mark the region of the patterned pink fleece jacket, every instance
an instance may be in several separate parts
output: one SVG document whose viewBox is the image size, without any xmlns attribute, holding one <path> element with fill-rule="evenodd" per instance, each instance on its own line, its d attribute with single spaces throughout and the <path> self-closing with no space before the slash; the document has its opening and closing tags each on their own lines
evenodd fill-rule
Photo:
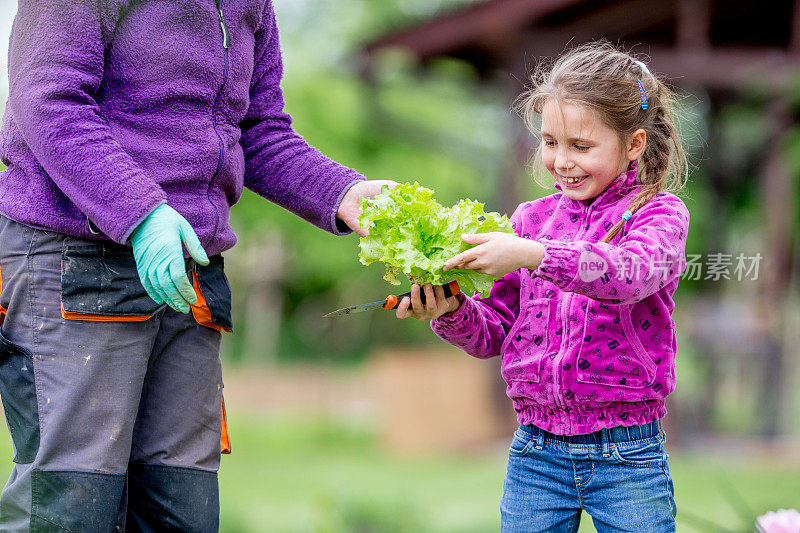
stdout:
<svg viewBox="0 0 800 533">
<path fill-rule="evenodd" d="M 686 265 L 685 248 L 690 213 L 678 197 L 665 191 L 657 194 L 625 223 L 623 230 L 608 243 L 598 242 L 620 218 L 637 189 L 635 165 L 589 202 L 570 199 L 560 192 L 519 206 L 511 218 L 516 234 L 545 244 L 544 259 L 535 271 L 523 268 L 496 281 L 488 298 L 460 296 L 462 304 L 458 311 L 430 322 L 437 336 L 478 358 L 502 356 L 502 373 L 519 422 L 534 425 L 560 435 L 586 434 L 604 428 L 642 424 L 662 418 L 666 414 L 665 397 L 674 390 L 676 343 L 673 296 Z"/>
</svg>

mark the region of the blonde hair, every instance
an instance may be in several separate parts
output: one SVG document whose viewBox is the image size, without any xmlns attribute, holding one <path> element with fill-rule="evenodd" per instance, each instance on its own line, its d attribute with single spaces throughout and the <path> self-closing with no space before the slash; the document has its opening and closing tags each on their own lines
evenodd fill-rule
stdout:
<svg viewBox="0 0 800 533">
<path fill-rule="evenodd" d="M 620 142 L 624 143 L 633 132 L 640 128 L 646 131 L 646 146 L 639 159 L 637 181 L 640 185 L 636 195 L 626 209 L 634 213 L 659 192 L 665 190 L 677 192 L 684 188 L 688 173 L 686 157 L 676 125 L 676 96 L 659 78 L 649 72 L 643 63 L 604 40 L 581 45 L 565 53 L 550 66 L 542 63 L 531 78 L 532 86 L 518 98 L 516 106 L 529 130 L 539 138 L 537 124 L 546 101 L 553 100 L 581 105 L 592 110 L 600 120 L 619 133 Z M 541 183 L 538 177 L 541 163 L 541 142 L 534 159 L 534 179 L 548 189 L 553 183 Z M 609 242 L 623 227 L 626 219 L 621 219 L 600 241 Z M 646 92 L 646 109 L 643 109 L 639 81 Z"/>
</svg>

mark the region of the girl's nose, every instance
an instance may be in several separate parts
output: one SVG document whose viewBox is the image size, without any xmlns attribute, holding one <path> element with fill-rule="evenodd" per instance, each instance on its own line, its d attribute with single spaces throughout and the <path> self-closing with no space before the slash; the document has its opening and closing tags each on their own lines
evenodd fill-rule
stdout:
<svg viewBox="0 0 800 533">
<path fill-rule="evenodd" d="M 557 154 L 556 153 L 555 165 L 557 169 L 561 169 L 566 170 L 572 169 L 575 165 L 573 161 L 571 161 L 563 151 L 559 150 Z"/>
</svg>

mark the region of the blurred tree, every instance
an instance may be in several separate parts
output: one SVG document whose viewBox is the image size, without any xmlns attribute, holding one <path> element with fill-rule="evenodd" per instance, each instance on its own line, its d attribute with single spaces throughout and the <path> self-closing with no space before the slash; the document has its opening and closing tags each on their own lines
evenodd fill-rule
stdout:
<svg viewBox="0 0 800 533">
<path fill-rule="evenodd" d="M 438 201 L 450 205 L 467 196 L 487 203 L 487 209 L 498 210 L 493 204 L 495 177 L 506 163 L 510 112 L 493 88 L 479 85 L 469 66 L 452 61 L 441 62 L 422 79 L 415 76 L 413 65 L 400 55 L 388 54 L 378 68 L 378 79 L 392 81 L 379 95 L 379 103 L 360 77 L 356 50 L 361 41 L 421 14 L 462 2 L 452 0 L 436 2 L 368 2 L 353 0 L 276 1 L 285 65 L 283 86 L 287 105 L 297 131 L 326 154 L 372 179 L 416 180 L 435 190 Z M 360 359 L 374 342 L 401 343 L 431 339 L 428 324 L 395 324 L 393 314 L 378 312 L 340 319 L 321 319 L 323 313 L 348 304 L 378 300 L 390 292 L 404 292 L 408 287 L 392 287 L 382 280 L 383 270 L 379 264 L 366 268 L 358 262 L 357 236 L 338 238 L 324 233 L 276 206 L 269 205 L 247 192 L 231 214 L 240 241 L 228 262 L 233 291 L 236 334 L 228 338 L 223 349 L 226 359 L 271 359 L 268 346 L 276 346 L 278 359 L 317 358 L 352 361 Z M 265 275 L 257 266 L 239 270 L 234 264 L 252 264 L 240 256 L 252 256 L 251 248 L 264 246 L 263 234 L 275 234 L 283 259 L 279 266 L 265 264 L 262 269 L 281 268 L 273 275 Z M 267 294 L 274 300 L 268 305 L 280 310 L 282 326 L 273 332 L 279 338 L 253 341 L 253 330 L 263 331 L 264 305 L 252 302 Z M 253 347 L 261 345 L 265 348 L 253 354 Z M 375 112 L 377 104 L 389 113 Z"/>
</svg>

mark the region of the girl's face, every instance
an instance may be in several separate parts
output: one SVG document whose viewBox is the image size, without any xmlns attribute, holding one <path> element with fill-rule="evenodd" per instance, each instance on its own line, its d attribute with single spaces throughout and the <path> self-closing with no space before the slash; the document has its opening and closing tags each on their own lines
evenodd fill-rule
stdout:
<svg viewBox="0 0 800 533">
<path fill-rule="evenodd" d="M 575 200 L 586 200 L 594 198 L 608 187 L 623 171 L 627 170 L 629 161 L 637 158 L 641 150 L 635 150 L 635 157 L 629 160 L 630 151 L 621 142 L 618 133 L 598 119 L 593 111 L 581 105 L 551 100 L 544 105 L 542 112 L 542 147 L 541 151 L 543 164 L 559 184 L 564 195 Z M 579 178 L 578 183 L 571 183 L 572 178 Z"/>
</svg>

